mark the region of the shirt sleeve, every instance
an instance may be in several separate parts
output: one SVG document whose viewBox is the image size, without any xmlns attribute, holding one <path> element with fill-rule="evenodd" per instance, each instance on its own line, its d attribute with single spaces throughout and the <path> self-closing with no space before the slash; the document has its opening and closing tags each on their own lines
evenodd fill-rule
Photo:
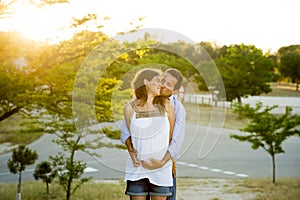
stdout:
<svg viewBox="0 0 300 200">
<path fill-rule="evenodd" d="M 184 140 L 185 132 L 185 121 L 186 113 L 184 108 L 182 104 L 178 100 L 176 97 L 172 97 L 174 98 L 170 101 L 172 102 L 174 106 L 175 116 L 175 122 L 172 137 L 171 143 L 170 144 L 168 150 L 170 154 L 174 160 L 177 160 L 179 155 L 178 156 L 181 147 Z"/>
<path fill-rule="evenodd" d="M 121 142 L 125 144 L 125 142 L 130 135 L 127 125 L 125 119 L 122 120 L 121 131 L 121 139 L 120 137 Z"/>
<path fill-rule="evenodd" d="M 130 132 L 127 126 L 125 118 L 123 118 L 120 131 L 121 131 L 121 136 L 120 140 L 124 145 L 125 143 L 125 142 L 130 136 Z M 135 97 L 134 95 L 132 98 L 132 102 L 135 98 Z"/>
</svg>

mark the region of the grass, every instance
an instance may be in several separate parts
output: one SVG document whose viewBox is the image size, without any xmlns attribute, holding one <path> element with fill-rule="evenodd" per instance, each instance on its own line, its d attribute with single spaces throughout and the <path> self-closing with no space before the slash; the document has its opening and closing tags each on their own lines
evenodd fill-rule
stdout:
<svg viewBox="0 0 300 200">
<path fill-rule="evenodd" d="M 207 178 L 206 178 L 177 178 L 177 199 L 181 200 L 190 199 L 231 199 L 266 200 L 296 200 L 300 199 L 300 178 L 278 178 L 274 185 L 271 178 L 258 178 L 236 179 Z"/>
<path fill-rule="evenodd" d="M 31 143 L 43 135 L 42 128 L 37 122 L 36 120 L 32 119 L 21 114 L 17 113 L 7 119 L 4 120 L 0 122 L 0 144 L 7 142 L 13 144 L 29 144 Z"/>
<path fill-rule="evenodd" d="M 212 123 L 215 123 L 219 128 L 222 124 L 224 128 L 233 129 L 237 130 L 244 127 L 248 122 L 250 120 L 246 119 L 239 119 L 237 114 L 233 113 L 231 108 L 227 108 L 213 107 L 208 105 L 204 105 L 200 104 L 198 105 L 191 103 L 186 103 L 182 104 L 184 105 L 187 115 L 186 116 L 186 122 L 189 123 L 197 123 L 204 126 L 211 126 L 215 125 Z M 212 115 L 212 112 L 216 113 L 220 112 L 220 116 L 216 115 L 217 114 Z M 199 118 L 195 118 L 195 116 L 199 116 Z M 211 117 L 213 116 L 214 118 Z"/>
<path fill-rule="evenodd" d="M 271 178 L 259 178 L 257 179 L 244 179 L 243 181 L 239 181 L 239 182 L 236 187 L 233 188 L 226 191 L 226 192 L 233 193 L 254 193 L 255 195 L 256 196 L 252 199 L 255 200 L 298 200 L 300 197 L 300 178 L 281 178 L 277 179 L 276 184 L 271 183 Z"/>
<path fill-rule="evenodd" d="M 129 198 L 124 193 L 125 189 L 125 185 L 122 181 L 110 183 L 104 183 L 91 181 L 86 183 L 79 188 L 70 199 L 75 200 L 89 200 L 93 199 L 102 200 L 126 200 Z M 22 190 L 21 192 L 22 200 L 42 200 L 47 199 L 45 184 L 41 181 L 26 181 L 22 183 Z M 12 200 L 16 199 L 17 184 L 0 184 L 0 200 Z M 61 200 L 65 199 L 65 193 L 62 187 L 57 183 L 51 183 L 50 186 L 50 199 L 55 200 Z"/>
<path fill-rule="evenodd" d="M 221 191 L 223 195 L 228 194 L 254 194 L 252 200 L 298 200 L 300 196 L 300 178 L 278 178 L 276 184 L 271 183 L 271 178 L 245 179 L 228 179 L 218 182 L 218 180 L 211 180 L 207 178 L 200 179 L 190 178 L 177 178 L 177 189 L 179 194 L 181 190 L 185 190 L 194 186 L 201 188 L 213 187 L 214 188 L 221 187 Z M 72 197 L 72 200 L 88 200 L 92 199 L 103 200 L 121 200 L 130 199 L 124 193 L 126 187 L 123 180 L 114 180 L 116 181 L 100 182 L 91 181 L 81 186 Z M 22 200 L 41 200 L 48 199 L 45 190 L 45 184 L 40 181 L 26 181 L 22 183 Z M 0 184 L 0 200 L 12 200 L 16 198 L 17 184 Z M 55 200 L 61 200 L 65 199 L 65 194 L 61 186 L 56 182 L 50 184 L 50 199 Z M 200 195 L 204 195 L 203 191 L 199 191 Z"/>
<path fill-rule="evenodd" d="M 267 94 L 264 94 L 264 96 L 275 96 L 292 97 L 300 97 L 300 91 L 296 91 L 296 84 L 286 83 L 271 83 L 272 92 Z"/>
</svg>

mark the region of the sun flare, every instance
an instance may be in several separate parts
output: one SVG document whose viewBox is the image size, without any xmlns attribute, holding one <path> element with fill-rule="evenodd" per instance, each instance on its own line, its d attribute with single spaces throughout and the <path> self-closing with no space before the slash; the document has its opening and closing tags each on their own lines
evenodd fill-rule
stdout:
<svg viewBox="0 0 300 200">
<path fill-rule="evenodd" d="M 20 4 L 15 5 L 15 9 L 11 19 L 10 27 L 14 30 L 21 33 L 25 37 L 32 39 L 36 41 L 44 41 L 49 40 L 53 41 L 61 39 L 62 36 L 65 37 L 68 35 L 64 29 L 66 23 L 66 18 L 61 14 L 62 8 L 58 8 L 54 6 L 50 7 L 39 7 L 29 4 Z M 61 32 L 64 31 L 64 34 Z"/>
</svg>

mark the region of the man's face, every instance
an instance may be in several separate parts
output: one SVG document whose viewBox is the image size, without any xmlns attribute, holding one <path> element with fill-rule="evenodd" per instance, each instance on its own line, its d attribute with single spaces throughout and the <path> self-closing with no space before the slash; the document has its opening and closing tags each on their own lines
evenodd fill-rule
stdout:
<svg viewBox="0 0 300 200">
<path fill-rule="evenodd" d="M 168 97 L 174 93 L 174 88 L 177 82 L 177 79 L 169 73 L 164 73 L 163 77 L 161 79 L 161 86 L 160 95 L 162 96 L 166 96 Z"/>
</svg>

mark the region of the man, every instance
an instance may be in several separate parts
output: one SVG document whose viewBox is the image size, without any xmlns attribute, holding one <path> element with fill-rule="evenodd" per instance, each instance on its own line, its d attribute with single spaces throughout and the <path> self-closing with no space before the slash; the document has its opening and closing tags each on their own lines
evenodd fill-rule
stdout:
<svg viewBox="0 0 300 200">
<path fill-rule="evenodd" d="M 138 161 L 136 157 L 137 153 L 133 148 L 129 131 L 127 126 L 125 120 L 123 120 L 121 130 L 121 140 L 127 147 L 130 155 L 132 159 L 135 166 L 138 166 L 142 164 L 145 168 L 151 169 L 155 169 L 163 167 L 171 158 L 173 161 L 174 166 L 173 175 L 173 179 L 172 196 L 168 197 L 167 196 L 167 200 L 176 200 L 176 173 L 175 162 L 178 158 L 179 151 L 182 145 L 184 139 L 185 129 L 185 119 L 186 113 L 184 107 L 174 94 L 178 91 L 181 86 L 183 78 L 179 71 L 175 69 L 168 69 L 163 75 L 161 82 L 161 86 L 160 95 L 163 96 L 168 97 L 174 106 L 175 118 L 175 123 L 172 136 L 168 150 L 163 159 L 161 160 L 152 159 L 151 162 L 142 161 L 142 162 Z"/>
</svg>

